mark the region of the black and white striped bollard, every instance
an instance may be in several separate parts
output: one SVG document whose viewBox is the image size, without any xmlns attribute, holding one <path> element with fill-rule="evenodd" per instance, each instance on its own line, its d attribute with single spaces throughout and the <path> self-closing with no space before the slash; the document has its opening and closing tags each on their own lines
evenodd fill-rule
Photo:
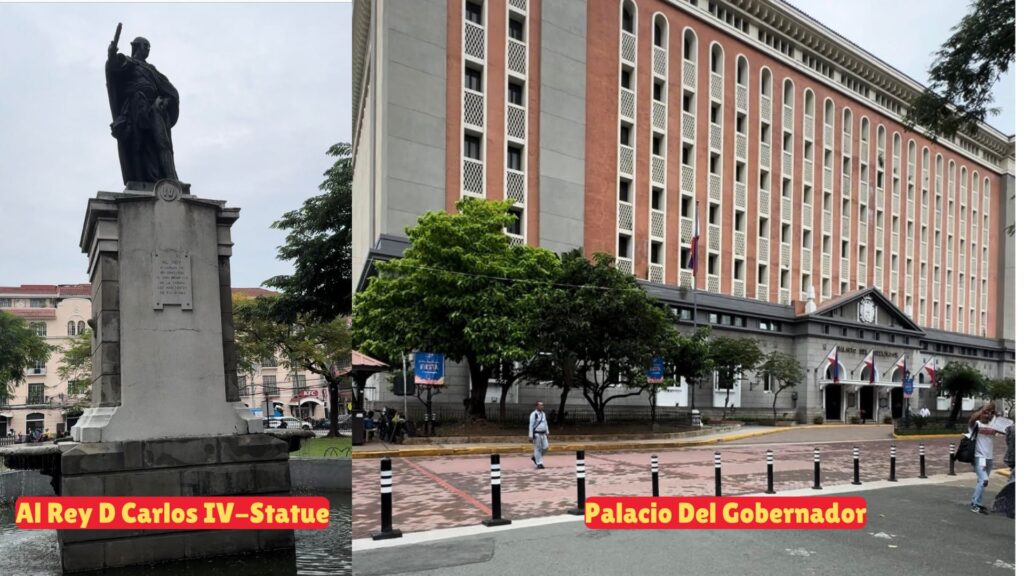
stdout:
<svg viewBox="0 0 1024 576">
<path fill-rule="evenodd" d="M 897 482 L 896 473 L 896 448 L 894 444 L 890 448 L 890 475 L 887 481 L 893 482 Z"/>
<path fill-rule="evenodd" d="M 492 501 L 492 517 L 483 521 L 484 526 L 490 527 L 510 524 L 512 520 L 501 518 L 501 480 L 500 455 L 496 454 L 492 454 L 490 458 L 490 470 Z"/>
<path fill-rule="evenodd" d="M 925 454 L 925 450 L 923 444 L 919 444 L 920 471 L 919 478 L 923 479 L 927 478 L 926 471 Z"/>
<path fill-rule="evenodd" d="M 716 451 L 714 454 L 715 478 L 715 496 L 721 496 L 722 494 L 721 464 L 721 457 L 720 453 Z"/>
<path fill-rule="evenodd" d="M 392 523 L 392 475 L 391 460 L 388 458 L 382 458 L 380 466 L 381 519 L 381 531 L 371 533 L 372 540 L 381 540 L 402 537 L 401 531 L 393 528 Z"/>
<path fill-rule="evenodd" d="M 861 485 L 860 476 L 860 465 L 859 461 L 860 459 L 859 447 L 854 447 L 853 452 L 853 485 Z"/>
<path fill-rule="evenodd" d="M 954 444 L 950 443 L 949 446 L 949 470 L 948 475 L 956 476 L 954 465 L 955 467 L 955 458 L 956 450 Z"/>
<path fill-rule="evenodd" d="M 818 490 L 822 489 L 820 481 L 820 449 L 816 447 L 814 450 L 814 484 L 812 488 Z"/>
<path fill-rule="evenodd" d="M 652 481 L 652 493 L 654 497 L 659 497 L 659 464 L 657 455 L 652 455 L 650 462 Z"/>
<path fill-rule="evenodd" d="M 583 450 L 578 450 L 576 454 L 577 502 L 577 507 L 572 509 L 568 510 L 568 514 L 575 515 L 583 515 L 585 506 L 586 494 L 586 487 L 585 454 Z"/>
<path fill-rule="evenodd" d="M 773 459 L 774 461 L 773 451 L 769 449 L 767 452 L 767 494 L 774 494 L 775 492 L 773 488 Z"/>
</svg>

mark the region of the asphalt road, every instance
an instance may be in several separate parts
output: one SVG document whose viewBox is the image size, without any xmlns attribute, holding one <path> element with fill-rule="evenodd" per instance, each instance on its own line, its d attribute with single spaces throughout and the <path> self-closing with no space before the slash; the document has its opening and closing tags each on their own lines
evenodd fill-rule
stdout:
<svg viewBox="0 0 1024 576">
<path fill-rule="evenodd" d="M 580 521 L 512 530 L 427 543 L 360 551 L 354 554 L 355 573 L 363 575 L 406 574 L 447 576 L 535 574 L 546 576 L 567 575 L 680 574 L 684 575 L 747 574 L 822 575 L 883 574 L 894 576 L 989 574 L 1014 574 L 1014 522 L 1002 515 L 971 514 L 967 505 L 974 478 L 966 476 L 952 483 L 888 488 L 861 492 L 867 501 L 869 518 L 865 529 L 853 531 L 600 531 L 587 529 Z M 995 475 L 985 495 L 989 504 L 1006 479 Z"/>
</svg>

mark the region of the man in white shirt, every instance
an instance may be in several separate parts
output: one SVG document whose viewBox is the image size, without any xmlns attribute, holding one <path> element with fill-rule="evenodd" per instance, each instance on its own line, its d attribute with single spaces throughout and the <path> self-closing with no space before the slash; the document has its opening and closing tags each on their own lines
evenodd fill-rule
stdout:
<svg viewBox="0 0 1024 576">
<path fill-rule="evenodd" d="M 535 410 L 530 414 L 529 423 L 529 438 L 534 446 L 534 452 L 532 459 L 535 464 L 537 469 L 544 469 L 543 460 L 543 454 L 549 448 L 548 438 L 548 426 L 544 410 L 544 406 L 543 402 L 537 401 Z"/>
<path fill-rule="evenodd" d="M 930 415 L 930 410 L 926 407 L 928 406 L 923 406 L 919 411 L 919 416 L 924 417 L 929 417 Z"/>
<path fill-rule="evenodd" d="M 989 509 L 982 505 L 984 488 L 987 487 L 993 464 L 993 435 L 1002 433 L 990 425 L 995 412 L 995 403 L 989 402 L 979 411 L 970 417 L 969 424 L 969 432 L 977 431 L 975 446 L 975 457 L 974 466 L 977 477 L 977 481 L 971 503 L 971 510 L 976 513 L 987 514 Z"/>
</svg>

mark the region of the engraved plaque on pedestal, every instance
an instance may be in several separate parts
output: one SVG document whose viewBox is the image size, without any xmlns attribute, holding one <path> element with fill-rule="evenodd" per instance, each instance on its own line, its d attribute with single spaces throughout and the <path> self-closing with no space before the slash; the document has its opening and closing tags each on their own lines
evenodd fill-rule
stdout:
<svg viewBox="0 0 1024 576">
<path fill-rule="evenodd" d="M 168 250 L 163 250 L 158 252 L 153 252 L 153 270 L 152 289 L 154 308 L 162 310 L 164 306 L 173 305 L 179 306 L 184 310 L 193 310 L 192 293 L 192 283 L 191 256 L 188 251 Z"/>
</svg>

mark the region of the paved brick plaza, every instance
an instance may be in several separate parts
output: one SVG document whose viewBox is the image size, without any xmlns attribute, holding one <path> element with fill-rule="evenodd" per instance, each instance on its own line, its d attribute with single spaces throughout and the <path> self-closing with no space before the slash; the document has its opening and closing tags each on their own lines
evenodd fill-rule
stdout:
<svg viewBox="0 0 1024 576">
<path fill-rule="evenodd" d="M 889 467 L 890 427 L 869 427 L 851 432 L 849 428 L 805 428 L 713 446 L 659 450 L 661 496 L 712 495 L 714 490 L 713 453 L 719 450 L 723 460 L 723 495 L 762 493 L 766 485 L 765 449 L 774 449 L 775 491 L 806 488 L 813 484 L 813 447 L 821 447 L 822 483 L 830 486 L 852 481 L 852 448 L 861 448 L 861 481 L 888 479 Z M 477 524 L 490 515 L 489 457 L 485 456 L 394 458 L 394 527 L 410 532 Z M 503 516 L 513 520 L 562 514 L 576 502 L 575 454 L 557 453 L 545 457 L 545 470 L 535 470 L 528 455 L 507 455 L 502 458 L 502 488 Z M 651 489 L 650 452 L 597 452 L 587 454 L 587 495 L 648 495 Z M 380 527 L 379 460 L 362 459 L 353 461 L 353 539 L 365 538 Z M 948 445 L 957 439 L 897 440 L 897 478 L 916 478 L 919 474 L 918 444 L 925 445 L 929 477 L 948 473 Z M 996 468 L 1001 468 L 1005 442 L 996 440 Z M 973 477 L 973 469 L 957 462 L 956 473 Z M 970 496 L 964 493 L 965 506 Z M 992 490 L 986 501 L 995 496 Z"/>
</svg>

